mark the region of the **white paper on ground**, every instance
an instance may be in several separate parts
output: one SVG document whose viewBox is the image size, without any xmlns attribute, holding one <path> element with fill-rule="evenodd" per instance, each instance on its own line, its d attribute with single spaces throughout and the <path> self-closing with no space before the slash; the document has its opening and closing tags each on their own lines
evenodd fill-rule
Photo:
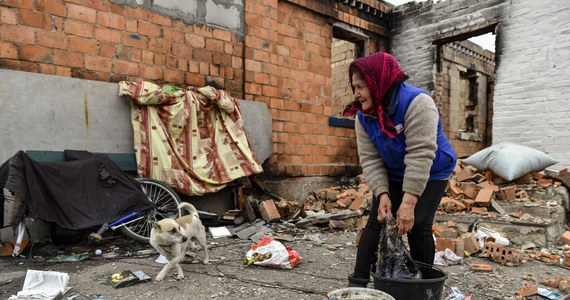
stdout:
<svg viewBox="0 0 570 300">
<path fill-rule="evenodd" d="M 209 230 L 211 234 L 214 239 L 226 237 L 231 237 L 232 235 L 229 230 L 225 227 L 209 227 Z"/>
<path fill-rule="evenodd" d="M 155 261 L 156 262 L 162 264 L 167 264 L 168 262 L 167 258 L 165 256 L 161 255 L 159 255 Z"/>
<path fill-rule="evenodd" d="M 54 299 L 58 296 L 64 294 L 66 288 L 69 281 L 69 275 L 65 273 L 50 271 L 27 270 L 25 279 L 22 290 L 9 298 L 10 300 L 23 299 L 27 299 L 50 300 Z"/>
</svg>

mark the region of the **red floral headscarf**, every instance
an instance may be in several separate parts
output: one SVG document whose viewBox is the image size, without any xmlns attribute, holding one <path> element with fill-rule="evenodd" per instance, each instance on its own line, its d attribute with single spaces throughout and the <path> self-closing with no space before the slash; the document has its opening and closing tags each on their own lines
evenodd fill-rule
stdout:
<svg viewBox="0 0 570 300">
<path fill-rule="evenodd" d="M 362 58 L 355 59 L 349 66 L 349 81 L 352 88 L 352 76 L 355 72 L 359 72 L 367 84 L 373 103 L 373 107 L 368 111 L 363 111 L 377 116 L 383 132 L 394 138 L 397 132 L 384 109 L 382 102 L 392 84 L 398 84 L 408 77 L 399 66 L 397 60 L 390 54 L 383 52 L 378 52 Z M 361 104 L 356 100 L 346 107 L 343 113 L 344 116 L 350 116 L 355 115 L 357 111 L 362 110 Z M 354 94 L 354 87 L 352 89 Z"/>
</svg>

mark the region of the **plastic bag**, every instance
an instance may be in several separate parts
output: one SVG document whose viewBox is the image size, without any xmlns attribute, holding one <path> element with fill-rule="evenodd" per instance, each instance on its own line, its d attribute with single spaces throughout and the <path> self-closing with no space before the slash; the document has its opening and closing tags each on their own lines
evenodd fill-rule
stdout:
<svg viewBox="0 0 570 300">
<path fill-rule="evenodd" d="M 288 269 L 293 269 L 301 260 L 300 255 L 294 250 L 289 247 L 287 247 L 270 237 L 264 237 L 254 246 L 247 252 L 244 261 L 244 266 L 257 265 L 273 268 Z"/>
</svg>

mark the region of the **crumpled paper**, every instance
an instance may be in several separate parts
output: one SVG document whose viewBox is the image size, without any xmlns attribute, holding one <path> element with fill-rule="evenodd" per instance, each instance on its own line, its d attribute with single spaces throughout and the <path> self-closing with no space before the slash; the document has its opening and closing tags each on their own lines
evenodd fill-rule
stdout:
<svg viewBox="0 0 570 300">
<path fill-rule="evenodd" d="M 69 280 L 69 275 L 65 273 L 50 271 L 28 270 L 27 271 L 22 290 L 15 295 L 12 295 L 8 300 L 19 300 L 23 299 L 28 300 L 51 300 L 56 298 L 56 297 L 64 294 Z"/>
<path fill-rule="evenodd" d="M 434 265 L 446 266 L 450 265 L 461 264 L 463 260 L 463 258 L 455 254 L 451 249 L 447 248 L 443 251 L 440 251 L 435 253 L 434 261 Z"/>
</svg>

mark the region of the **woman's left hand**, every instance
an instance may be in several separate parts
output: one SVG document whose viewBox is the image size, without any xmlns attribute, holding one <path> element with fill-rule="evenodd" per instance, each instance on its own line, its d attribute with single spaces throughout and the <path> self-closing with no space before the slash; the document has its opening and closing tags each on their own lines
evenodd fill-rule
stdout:
<svg viewBox="0 0 570 300">
<path fill-rule="evenodd" d="M 408 193 L 404 193 L 403 199 L 401 204 L 397 212 L 397 219 L 396 219 L 398 227 L 398 234 L 402 235 L 412 230 L 414 223 L 415 217 L 414 212 L 415 206 L 418 200 L 418 197 L 412 194 Z"/>
</svg>

